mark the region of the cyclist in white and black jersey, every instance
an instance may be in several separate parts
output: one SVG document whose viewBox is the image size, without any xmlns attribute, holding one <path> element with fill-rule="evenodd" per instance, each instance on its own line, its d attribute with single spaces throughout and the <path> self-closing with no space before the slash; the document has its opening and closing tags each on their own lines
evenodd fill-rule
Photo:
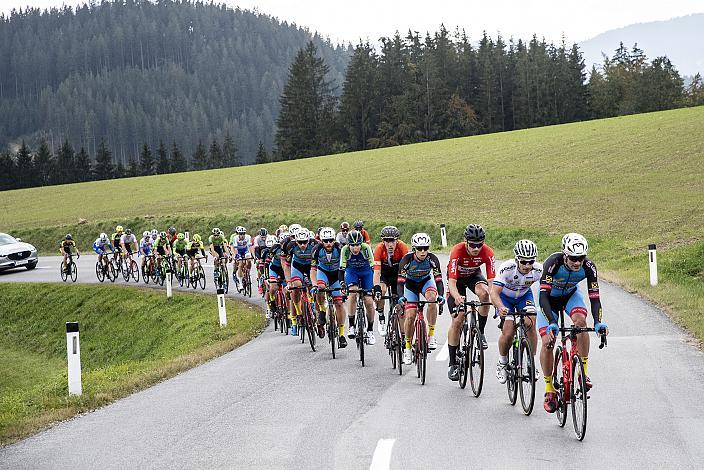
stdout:
<svg viewBox="0 0 704 470">
<path fill-rule="evenodd" d="M 127 228 L 120 238 L 120 244 L 123 250 L 123 257 L 125 254 L 125 252 L 131 254 L 138 249 L 136 236 L 132 233 L 131 229 Z"/>
<path fill-rule="evenodd" d="M 509 351 L 515 330 L 514 318 L 506 314 L 524 309 L 536 311 L 534 298 L 531 289 L 532 284 L 540 280 L 543 270 L 542 264 L 536 261 L 537 255 L 537 246 L 531 240 L 519 240 L 514 247 L 515 258 L 501 264 L 493 281 L 490 293 L 491 300 L 501 318 L 500 327 L 502 331 L 498 341 L 498 347 L 500 356 L 497 366 L 496 376 L 500 383 L 506 383 L 506 369 Z M 537 350 L 537 334 L 534 317 L 525 317 L 525 323 L 526 333 L 534 356 Z"/>
<path fill-rule="evenodd" d="M 255 259 L 257 270 L 257 277 L 260 278 L 264 273 L 265 262 L 262 258 L 262 251 L 266 249 L 266 241 L 268 236 L 268 232 L 266 228 L 260 228 L 253 240 L 249 250 Z M 262 285 L 258 285 L 259 294 L 261 295 L 263 289 Z"/>
</svg>

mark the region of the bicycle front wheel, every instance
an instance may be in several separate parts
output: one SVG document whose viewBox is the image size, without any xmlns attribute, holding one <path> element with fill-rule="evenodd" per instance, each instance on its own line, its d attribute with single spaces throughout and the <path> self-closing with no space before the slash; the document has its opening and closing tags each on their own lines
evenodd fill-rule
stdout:
<svg viewBox="0 0 704 470">
<path fill-rule="evenodd" d="M 572 380 L 570 384 L 571 408 L 575 433 L 579 441 L 583 440 L 586 433 L 587 421 L 587 415 L 588 393 L 586 382 L 586 376 L 584 372 L 584 368 L 581 357 L 576 353 L 572 358 Z"/>
<path fill-rule="evenodd" d="M 76 265 L 72 260 L 69 266 L 69 272 L 71 280 L 75 283 L 77 280 L 77 267 Z"/>
<path fill-rule="evenodd" d="M 138 264 L 133 259 L 131 262 L 131 266 L 130 271 L 131 269 L 131 275 L 134 282 L 139 282 L 139 269 Z"/>
<path fill-rule="evenodd" d="M 389 326 L 385 340 L 387 342 L 388 352 L 390 356 L 392 365 L 392 369 L 396 369 L 397 365 L 397 340 L 396 333 L 397 335 L 397 321 L 396 316 L 392 314 L 389 320 Z"/>
<path fill-rule="evenodd" d="M 104 282 L 105 278 L 105 273 L 102 268 L 100 264 L 100 262 L 96 262 L 95 269 L 96 276 L 100 283 Z"/>
<path fill-rule="evenodd" d="M 118 273 L 117 272 L 113 264 L 112 263 L 108 263 L 107 272 L 107 276 L 110 281 L 114 283 L 117 278 Z"/>
<path fill-rule="evenodd" d="M 458 347 L 459 352 L 456 363 L 459 370 L 459 385 L 461 389 L 465 389 L 469 372 L 469 365 L 471 350 L 471 340 L 467 324 L 464 322 L 460 336 L 460 343 Z"/>
<path fill-rule="evenodd" d="M 336 357 L 336 350 L 338 338 L 338 328 L 336 316 L 336 313 L 330 305 L 328 308 L 328 338 L 330 342 L 331 346 L 331 350 L 333 359 L 337 358 Z"/>
<path fill-rule="evenodd" d="M 567 406 L 569 399 L 570 390 L 565 387 L 565 380 L 564 373 L 565 365 L 563 359 L 563 350 L 562 346 L 557 346 L 555 349 L 553 372 L 553 384 L 558 396 L 558 407 L 555 413 L 560 427 L 565 427 L 567 416 Z"/>
<path fill-rule="evenodd" d="M 520 358 L 519 349 L 514 339 L 511 345 L 509 362 L 506 367 L 507 382 L 506 382 L 509 401 L 512 406 L 517 402 L 518 390 L 520 372 L 519 370 Z"/>
<path fill-rule="evenodd" d="M 481 342 L 481 332 L 475 327 L 470 330 L 471 334 L 469 361 L 469 376 L 471 387 L 476 398 L 479 397 L 482 391 L 484 374 L 484 351 Z"/>
<path fill-rule="evenodd" d="M 417 346 L 418 346 L 417 351 L 418 357 L 417 361 L 418 373 L 420 379 L 421 385 L 424 385 L 426 380 L 426 372 L 427 350 L 427 334 L 426 330 L 425 321 L 421 321 L 419 325 L 419 336 Z"/>
<path fill-rule="evenodd" d="M 534 406 L 536 381 L 535 380 L 535 364 L 532 349 L 527 339 L 523 338 L 519 346 L 520 367 L 515 372 L 520 392 L 522 408 L 525 415 L 527 416 L 531 414 Z"/>
<path fill-rule="evenodd" d="M 365 341 L 366 323 L 366 319 L 364 309 L 358 309 L 356 323 L 357 330 L 356 335 L 357 342 L 359 349 L 359 355 L 362 367 L 366 366 L 365 365 L 365 358 L 364 351 Z"/>
<path fill-rule="evenodd" d="M 66 282 L 68 278 L 68 273 L 64 262 L 62 261 L 60 265 L 60 275 L 63 282 Z"/>
<path fill-rule="evenodd" d="M 305 314 L 307 317 L 306 322 L 306 326 L 308 333 L 310 346 L 313 352 L 315 352 L 316 343 L 317 337 L 317 328 L 314 311 L 315 307 L 314 304 L 309 303 L 307 306 L 307 311 Z M 251 283 L 250 285 L 250 291 L 251 289 Z"/>
</svg>

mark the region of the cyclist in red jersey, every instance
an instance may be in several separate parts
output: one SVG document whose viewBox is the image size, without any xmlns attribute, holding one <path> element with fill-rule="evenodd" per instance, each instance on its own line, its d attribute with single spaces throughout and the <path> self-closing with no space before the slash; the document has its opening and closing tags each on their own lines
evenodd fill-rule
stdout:
<svg viewBox="0 0 704 470">
<path fill-rule="evenodd" d="M 353 225 L 354 225 L 354 229 L 358 231 L 362 234 L 364 242 L 365 243 L 370 244 L 371 242 L 370 236 L 368 232 L 363 228 L 364 224 L 365 223 L 361 220 L 356 220 Z"/>
<path fill-rule="evenodd" d="M 384 310 L 384 300 L 380 297 L 387 292 L 387 288 L 390 287 L 392 294 L 397 294 L 397 283 L 399 264 L 400 260 L 407 254 L 409 250 L 407 245 L 403 241 L 397 240 L 400 236 L 400 232 L 396 226 L 386 226 L 381 230 L 380 235 L 382 242 L 375 247 L 374 254 L 374 295 L 376 302 L 376 308 L 379 316 L 378 329 L 380 335 L 385 337 L 386 329 Z"/>
<path fill-rule="evenodd" d="M 459 243 L 452 248 L 449 259 L 448 270 L 448 285 L 449 289 L 448 302 L 448 307 L 453 317 L 448 333 L 449 366 L 448 379 L 455 381 L 459 380 L 459 373 L 456 361 L 456 352 L 459 345 L 460 331 L 465 313 L 457 308 L 463 306 L 467 287 L 483 302 L 490 302 L 489 285 L 495 276 L 495 261 L 493 249 L 484 243 L 486 234 L 483 228 L 476 224 L 469 224 L 464 231 L 465 243 Z M 484 333 L 490 306 L 480 306 L 479 311 L 479 327 L 482 334 L 482 349 L 488 349 Z M 482 264 L 486 266 L 486 279 L 481 271 Z"/>
</svg>

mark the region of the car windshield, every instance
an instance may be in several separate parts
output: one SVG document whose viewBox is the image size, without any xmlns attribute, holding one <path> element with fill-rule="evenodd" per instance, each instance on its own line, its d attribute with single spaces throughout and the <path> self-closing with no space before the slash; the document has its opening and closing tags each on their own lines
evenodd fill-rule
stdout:
<svg viewBox="0 0 704 470">
<path fill-rule="evenodd" d="M 0 246 L 12 244 L 17 243 L 17 240 L 11 236 L 6 234 L 0 234 Z"/>
</svg>

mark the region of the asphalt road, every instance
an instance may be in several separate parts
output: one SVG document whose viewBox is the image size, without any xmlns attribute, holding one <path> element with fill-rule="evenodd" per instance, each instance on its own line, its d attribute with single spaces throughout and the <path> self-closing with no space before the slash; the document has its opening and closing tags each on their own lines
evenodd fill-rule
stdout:
<svg viewBox="0 0 704 470">
<path fill-rule="evenodd" d="M 370 468 L 544 468 L 549 465 L 571 468 L 700 468 L 704 459 L 704 375 L 704 356 L 687 336 L 658 309 L 612 285 L 602 282 L 602 303 L 610 332 L 608 349 L 599 350 L 593 335 L 589 372 L 594 384 L 589 403 L 588 430 L 584 442 L 575 440 L 570 415 L 566 428 L 559 428 L 555 417 L 542 411 L 542 380 L 538 384 L 535 411 L 528 418 L 508 403 L 505 387 L 494 378 L 498 331 L 490 320 L 486 330 L 489 342 L 484 389 L 479 399 L 447 379 L 446 349 L 439 349 L 430 355 L 426 385 L 421 386 L 412 367 L 405 367 L 402 378 L 392 369 L 381 339 L 367 349 L 367 367 L 361 368 L 353 342 L 333 360 L 325 339 L 317 353 L 293 338 L 274 332 L 271 325 L 260 337 L 230 353 L 92 413 L 64 422 L 14 445 L 0 449 L 0 469 L 49 468 L 264 468 L 353 469 Z M 0 274 L 0 282 L 59 281 L 58 258 L 42 257 L 36 271 L 21 270 Z M 95 282 L 93 255 L 79 259 L 79 282 Z M 445 344 L 449 315 L 439 317 L 437 332 L 439 344 Z M 206 269 L 211 289 L 211 270 Z M 448 257 L 439 255 L 444 265 Z"/>
</svg>

